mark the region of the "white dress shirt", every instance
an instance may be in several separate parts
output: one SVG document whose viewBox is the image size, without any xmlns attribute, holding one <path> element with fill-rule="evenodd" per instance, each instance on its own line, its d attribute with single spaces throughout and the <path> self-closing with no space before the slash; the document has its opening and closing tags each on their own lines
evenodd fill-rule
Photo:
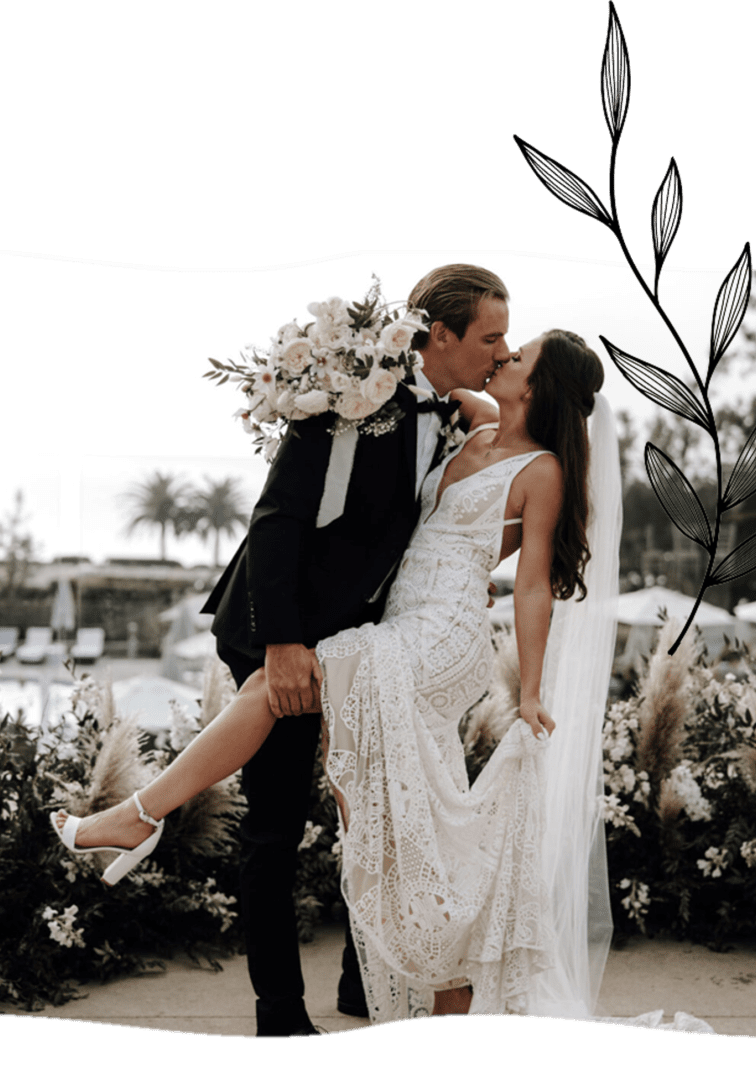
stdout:
<svg viewBox="0 0 756 1080">
<path fill-rule="evenodd" d="M 441 428 L 441 417 L 437 412 L 429 411 L 417 414 L 416 457 L 416 497 L 418 497 L 424 480 L 429 472 L 432 460 L 436 449 Z M 430 391 L 433 396 L 437 396 L 434 388 L 421 369 L 415 373 L 416 386 L 420 389 Z M 428 399 L 422 395 L 418 395 L 418 402 Z M 448 402 L 449 394 L 439 400 Z"/>
</svg>

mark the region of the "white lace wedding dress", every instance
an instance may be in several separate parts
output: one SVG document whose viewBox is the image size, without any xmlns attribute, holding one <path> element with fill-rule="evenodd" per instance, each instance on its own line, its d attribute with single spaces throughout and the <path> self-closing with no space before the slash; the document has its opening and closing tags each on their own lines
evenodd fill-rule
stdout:
<svg viewBox="0 0 756 1080">
<path fill-rule="evenodd" d="M 463 714 L 489 688 L 493 656 L 487 609 L 489 577 L 499 558 L 507 497 L 513 478 L 544 450 L 502 460 L 437 492 L 450 457 L 429 474 L 423 486 L 420 519 L 388 598 L 383 622 L 342 631 L 316 649 L 324 671 L 323 708 L 329 734 L 328 775 L 345 799 L 348 827 L 344 837 L 342 887 L 347 900 L 371 1019 L 382 1022 L 430 1013 L 434 989 L 470 982 L 474 989 L 471 1013 L 512 1013 L 597 1020 L 596 1002 L 612 932 L 600 798 L 602 783 L 601 732 L 615 641 L 621 489 L 615 425 L 609 402 L 599 393 L 590 423 L 591 451 L 588 483 L 592 509 L 587 532 L 592 557 L 584 571 L 588 597 L 555 603 L 544 664 L 543 702 L 558 724 L 552 739 L 541 743 L 521 719 L 515 720 L 471 788 L 468 783 L 458 725 Z M 680 1011 L 666 1025 L 658 1011 L 631 1018 L 600 1018 L 606 1022 L 714 1033 L 707 1023 Z"/>
<path fill-rule="evenodd" d="M 429 474 L 423 486 L 420 520 L 390 592 L 383 621 L 344 631 L 320 644 L 317 651 L 325 676 L 323 697 L 330 742 L 326 771 L 347 802 L 348 830 L 343 842 L 343 887 L 349 908 L 372 1021 L 383 1021 L 424 1014 L 432 1004 L 432 989 L 469 981 L 474 988 L 473 1013 L 524 1012 L 533 974 L 550 965 L 550 916 L 540 865 L 543 758 L 549 747 L 517 718 L 471 788 L 468 784 L 458 726 L 463 713 L 481 697 L 491 683 L 493 654 L 487 609 L 489 576 L 499 561 L 507 496 L 514 477 L 543 451 L 535 451 L 497 462 L 437 492 L 448 458 Z"/>
</svg>

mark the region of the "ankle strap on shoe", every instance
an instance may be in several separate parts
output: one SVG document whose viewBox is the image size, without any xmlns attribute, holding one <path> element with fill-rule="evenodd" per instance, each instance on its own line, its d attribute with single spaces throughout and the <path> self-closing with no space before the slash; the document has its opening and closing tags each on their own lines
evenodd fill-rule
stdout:
<svg viewBox="0 0 756 1080">
<path fill-rule="evenodd" d="M 156 820 L 148 814 L 145 811 L 142 805 L 137 792 L 133 793 L 133 799 L 137 808 L 139 818 L 146 823 L 158 829 L 160 822 Z"/>
</svg>

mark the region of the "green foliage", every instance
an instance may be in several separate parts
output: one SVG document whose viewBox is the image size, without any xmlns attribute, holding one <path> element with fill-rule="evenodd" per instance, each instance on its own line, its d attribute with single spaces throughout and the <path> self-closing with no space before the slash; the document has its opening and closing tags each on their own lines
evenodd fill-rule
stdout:
<svg viewBox="0 0 756 1080">
<path fill-rule="evenodd" d="M 734 939 L 754 936 L 756 903 L 756 677 L 747 664 L 739 674 L 720 677 L 700 662 L 689 666 L 685 680 L 688 703 L 679 753 L 661 774 L 651 776 L 641 768 L 643 695 L 638 694 L 609 708 L 604 730 L 605 808 L 610 885 L 615 931 L 621 935 L 641 931 L 650 936 L 663 929 L 718 949 Z M 652 714 L 646 722 L 653 727 L 661 718 Z"/>
<path fill-rule="evenodd" d="M 168 816 L 163 837 L 153 856 L 111 889 L 100 882 L 101 871 L 114 856 L 107 853 L 75 857 L 62 848 L 50 825 L 49 811 L 62 807 L 80 816 L 120 801 L 119 789 L 141 768 L 149 774 L 168 765 L 191 737 L 181 709 L 174 710 L 173 749 L 152 755 L 140 754 L 135 729 L 108 709 L 109 693 L 86 677 L 75 690 L 71 714 L 51 733 L 39 738 L 10 716 L 0 721 L 0 1000 L 34 1011 L 48 1004 L 59 1005 L 78 995 L 78 984 L 163 966 L 162 959 L 179 949 L 220 969 L 217 959 L 245 949 L 237 899 L 239 856 L 237 825 L 245 806 L 236 778 L 213 787 Z M 344 917 L 340 893 L 336 806 L 318 762 L 313 780 L 313 810 L 303 841 L 294 895 L 301 941 L 311 940 L 315 923 L 321 916 Z"/>
</svg>

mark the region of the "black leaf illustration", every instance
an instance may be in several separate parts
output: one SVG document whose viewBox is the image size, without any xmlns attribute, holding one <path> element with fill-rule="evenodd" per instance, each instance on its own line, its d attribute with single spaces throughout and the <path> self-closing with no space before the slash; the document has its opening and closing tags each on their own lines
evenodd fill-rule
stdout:
<svg viewBox="0 0 756 1080">
<path fill-rule="evenodd" d="M 609 25 L 602 66 L 601 81 L 602 98 L 604 114 L 613 142 L 618 142 L 624 124 L 629 104 L 630 86 L 630 72 L 628 52 L 620 23 L 613 3 L 610 3 L 610 12 Z"/>
<path fill-rule="evenodd" d="M 751 265 L 750 246 L 747 242 L 738 261 L 724 280 L 716 299 L 712 321 L 710 357 L 707 384 L 716 366 L 737 332 L 744 317 L 750 295 L 751 277 Z"/>
<path fill-rule="evenodd" d="M 710 424 L 703 406 L 691 391 L 677 378 L 664 370 L 624 352 L 600 335 L 600 339 L 606 348 L 615 364 L 626 379 L 646 397 L 674 413 L 697 424 L 705 430 L 710 432 Z"/>
<path fill-rule="evenodd" d="M 740 454 L 728 481 L 723 502 L 723 511 L 728 510 L 742 502 L 756 492 L 756 427 L 749 436 Z"/>
<path fill-rule="evenodd" d="M 680 225 L 683 201 L 681 180 L 675 160 L 672 158 L 667 172 L 654 200 L 652 215 L 652 230 L 656 264 L 655 292 L 657 296 L 660 272 L 664 261 Z"/>
<path fill-rule="evenodd" d="M 679 531 L 707 550 L 711 549 L 712 539 L 708 517 L 696 493 L 682 472 L 666 454 L 653 444 L 648 442 L 645 449 L 645 463 L 648 477 L 657 497 L 665 511 Z"/>
<path fill-rule="evenodd" d="M 575 174 L 554 160 L 536 149 L 515 135 L 515 140 L 530 166 L 547 189 L 558 198 L 569 206 L 611 227 L 612 219 L 599 198 L 591 188 Z"/>
<path fill-rule="evenodd" d="M 715 569 L 709 583 L 715 585 L 722 584 L 753 572 L 756 568 L 756 533 L 740 544 L 721 561 Z"/>
</svg>

